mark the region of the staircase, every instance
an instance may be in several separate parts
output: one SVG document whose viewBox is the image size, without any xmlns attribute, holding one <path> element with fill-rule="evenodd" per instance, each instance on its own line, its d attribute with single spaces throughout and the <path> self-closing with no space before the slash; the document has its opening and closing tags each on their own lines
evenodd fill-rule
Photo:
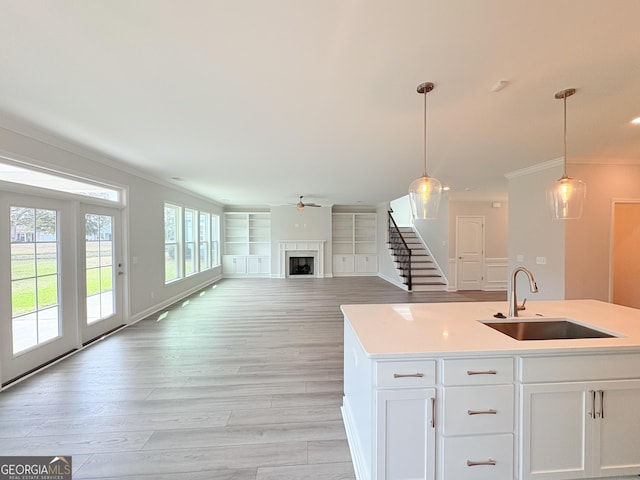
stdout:
<svg viewBox="0 0 640 480">
<path fill-rule="evenodd" d="M 432 259 L 424 248 L 421 241 L 411 227 L 399 227 L 398 229 L 404 240 L 404 242 L 411 252 L 410 273 L 408 267 L 398 260 L 402 253 L 391 243 L 388 244 L 389 251 L 393 259 L 398 273 L 404 281 L 404 283 L 410 291 L 441 291 L 446 289 L 446 284 L 439 271 Z M 409 274 L 412 280 L 409 283 Z"/>
</svg>

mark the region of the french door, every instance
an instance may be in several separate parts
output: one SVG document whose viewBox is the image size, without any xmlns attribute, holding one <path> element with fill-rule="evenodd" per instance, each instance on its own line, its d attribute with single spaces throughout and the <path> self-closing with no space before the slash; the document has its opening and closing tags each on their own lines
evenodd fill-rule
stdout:
<svg viewBox="0 0 640 480">
<path fill-rule="evenodd" d="M 0 307 L 0 385 L 4 385 L 110 331 L 124 323 L 123 309 L 124 273 L 122 254 L 122 231 L 119 209 L 79 203 L 79 201 L 0 192 Z"/>
<path fill-rule="evenodd" d="M 79 223 L 80 234 L 78 244 L 79 284 L 82 300 L 79 304 L 80 331 L 82 343 L 86 343 L 123 324 L 123 293 L 124 270 L 122 258 L 120 213 L 118 209 L 83 204 L 80 208 Z"/>
<path fill-rule="evenodd" d="M 75 323 L 76 313 L 76 297 L 74 253 L 73 249 L 75 217 L 72 203 L 16 194 L 1 194 L 0 199 L 0 236 L 0 294 L 3 300 L 0 304 L 0 379 L 3 384 L 24 374 L 76 348 L 78 341 Z"/>
</svg>

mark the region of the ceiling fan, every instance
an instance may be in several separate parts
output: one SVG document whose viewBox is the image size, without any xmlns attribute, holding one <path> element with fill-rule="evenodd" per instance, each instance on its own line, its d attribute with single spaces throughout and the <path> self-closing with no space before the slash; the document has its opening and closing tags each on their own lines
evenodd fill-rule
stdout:
<svg viewBox="0 0 640 480">
<path fill-rule="evenodd" d="M 306 207 L 320 207 L 322 206 L 314 203 L 304 203 L 303 200 L 303 195 L 299 196 L 299 202 L 295 205 L 298 210 L 302 211 Z"/>
</svg>

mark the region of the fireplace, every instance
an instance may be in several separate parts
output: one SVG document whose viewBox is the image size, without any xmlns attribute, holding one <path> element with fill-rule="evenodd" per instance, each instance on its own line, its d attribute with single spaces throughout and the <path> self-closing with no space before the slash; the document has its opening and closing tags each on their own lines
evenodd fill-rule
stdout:
<svg viewBox="0 0 640 480">
<path fill-rule="evenodd" d="M 314 276 L 314 256 L 289 256 L 289 276 Z"/>
<path fill-rule="evenodd" d="M 324 240 L 320 240 L 302 241 L 295 240 L 291 241 L 279 241 L 279 252 L 280 278 L 306 278 L 311 277 L 320 278 L 324 278 Z"/>
</svg>

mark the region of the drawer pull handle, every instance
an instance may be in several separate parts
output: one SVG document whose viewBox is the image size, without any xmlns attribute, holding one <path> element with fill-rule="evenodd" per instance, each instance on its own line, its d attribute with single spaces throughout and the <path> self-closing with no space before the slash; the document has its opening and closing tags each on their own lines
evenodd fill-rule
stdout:
<svg viewBox="0 0 640 480">
<path fill-rule="evenodd" d="M 420 378 L 424 377 L 424 374 L 422 373 L 402 374 L 398 373 L 394 373 L 394 378 L 410 378 L 408 377 L 416 378 Z"/>
<path fill-rule="evenodd" d="M 488 409 L 490 410 L 468 410 L 468 415 L 482 415 L 484 414 L 495 415 L 497 414 L 497 410 L 493 409 Z"/>
<path fill-rule="evenodd" d="M 471 376 L 472 375 L 496 375 L 498 371 L 494 370 L 476 371 L 468 370 L 467 373 L 467 375 Z"/>
<path fill-rule="evenodd" d="M 490 460 L 482 461 L 475 461 L 467 460 L 467 466 L 471 467 L 476 466 L 495 466 L 497 462 L 492 459 L 488 459 Z"/>
</svg>

